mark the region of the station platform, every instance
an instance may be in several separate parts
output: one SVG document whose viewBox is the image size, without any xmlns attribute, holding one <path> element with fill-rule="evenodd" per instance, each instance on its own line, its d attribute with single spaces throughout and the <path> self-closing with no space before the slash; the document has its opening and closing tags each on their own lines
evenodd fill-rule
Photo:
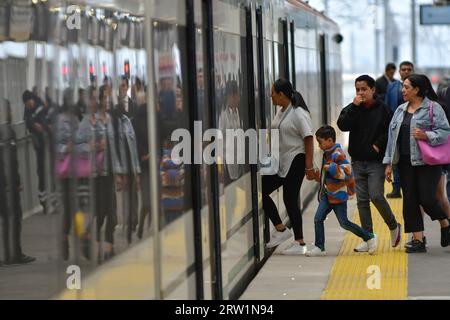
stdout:
<svg viewBox="0 0 450 320">
<path fill-rule="evenodd" d="M 409 254 L 405 253 L 404 244 L 409 241 L 409 235 L 403 234 L 401 244 L 396 248 L 391 247 L 390 234 L 388 229 L 377 210 L 372 206 L 372 215 L 375 233 L 378 237 L 378 251 L 372 256 L 367 253 L 356 253 L 352 250 L 361 242 L 359 238 L 341 228 L 334 214 L 330 214 L 325 224 L 326 246 L 327 256 L 310 258 L 303 256 L 284 256 L 279 253 L 290 244 L 290 240 L 278 247 L 240 298 L 242 300 L 450 300 L 450 248 L 441 248 L 440 243 L 440 227 L 438 222 L 433 222 L 425 215 L 425 234 L 427 238 L 427 253 Z M 309 248 L 314 244 L 314 217 L 318 202 L 314 199 L 303 214 L 305 240 Z M 392 209 L 403 229 L 402 208 L 402 199 L 389 200 Z M 353 222 L 360 224 L 355 200 L 349 201 L 349 217 Z"/>
</svg>

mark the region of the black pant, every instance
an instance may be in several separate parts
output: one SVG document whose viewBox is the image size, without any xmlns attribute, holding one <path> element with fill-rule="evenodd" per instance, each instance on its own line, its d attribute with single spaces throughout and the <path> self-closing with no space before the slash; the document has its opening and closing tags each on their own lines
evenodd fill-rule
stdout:
<svg viewBox="0 0 450 320">
<path fill-rule="evenodd" d="M 39 191 L 38 197 L 39 195 L 39 201 L 43 204 L 45 203 L 46 199 L 46 189 L 45 162 L 45 158 L 46 150 L 45 145 L 43 145 L 35 148 L 36 155 L 37 161 L 38 187 Z"/>
<path fill-rule="evenodd" d="M 303 239 L 302 218 L 299 203 L 299 195 L 301 187 L 305 174 L 305 154 L 300 154 L 293 160 L 288 174 L 286 178 L 282 178 L 277 175 L 269 176 L 265 176 L 262 178 L 263 190 L 263 207 L 265 212 L 275 226 L 283 223 L 282 222 L 275 204 L 270 196 L 271 193 L 283 185 L 283 199 L 295 235 L 295 239 L 299 240 Z"/>
<path fill-rule="evenodd" d="M 420 207 L 421 205 L 425 212 L 430 216 L 433 221 L 446 219 L 446 215 L 442 208 L 436 199 L 438 184 L 441 178 L 442 172 L 442 166 L 428 166 L 428 165 L 416 167 L 412 166 L 409 159 L 402 159 L 398 166 L 400 175 L 401 186 L 403 194 L 403 215 L 405 223 L 405 232 L 407 233 L 424 231 L 424 223 Z"/>
<path fill-rule="evenodd" d="M 100 176 L 95 179 L 95 193 L 96 197 L 95 201 L 96 205 L 97 227 L 97 241 L 101 241 L 101 229 L 106 218 L 105 240 L 107 243 L 114 244 L 114 233 L 117 220 L 115 190 L 114 178 L 111 174 L 107 176 Z"/>
<path fill-rule="evenodd" d="M 76 202 L 76 197 L 73 195 L 76 195 L 76 188 L 74 179 L 60 179 L 60 190 L 61 198 L 63 213 L 63 220 L 62 224 L 63 230 L 63 236 L 68 236 L 70 233 L 72 224 L 72 220 L 74 217 Z"/>
</svg>

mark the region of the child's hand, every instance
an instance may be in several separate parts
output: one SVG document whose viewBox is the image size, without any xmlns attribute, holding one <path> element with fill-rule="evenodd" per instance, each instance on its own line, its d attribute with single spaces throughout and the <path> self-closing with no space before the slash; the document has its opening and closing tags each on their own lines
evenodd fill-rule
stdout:
<svg viewBox="0 0 450 320">
<path fill-rule="evenodd" d="M 324 165 L 323 169 L 327 172 L 329 169 L 330 165 L 326 164 L 327 165 Z"/>
<path fill-rule="evenodd" d="M 319 169 L 316 169 L 314 173 L 315 177 L 315 181 L 320 183 L 321 176 L 320 171 Z"/>
</svg>

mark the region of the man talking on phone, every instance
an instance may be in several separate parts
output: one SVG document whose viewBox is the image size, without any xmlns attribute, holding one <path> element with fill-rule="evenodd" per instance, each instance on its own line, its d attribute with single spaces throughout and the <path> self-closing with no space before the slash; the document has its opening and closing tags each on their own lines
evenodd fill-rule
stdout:
<svg viewBox="0 0 450 320">
<path fill-rule="evenodd" d="M 344 132 L 350 132 L 349 149 L 356 180 L 357 205 L 363 230 L 374 233 L 370 205 L 370 201 L 374 204 L 391 232 L 392 247 L 397 247 L 401 239 L 401 226 L 397 221 L 384 195 L 384 172 L 385 168 L 382 162 L 387 144 L 389 126 L 392 116 L 392 112 L 386 104 L 375 96 L 375 80 L 367 75 L 362 75 L 355 80 L 356 95 L 352 103 L 343 109 L 338 120 L 338 128 Z M 368 252 L 367 242 L 363 242 L 355 248 L 355 252 Z"/>
</svg>

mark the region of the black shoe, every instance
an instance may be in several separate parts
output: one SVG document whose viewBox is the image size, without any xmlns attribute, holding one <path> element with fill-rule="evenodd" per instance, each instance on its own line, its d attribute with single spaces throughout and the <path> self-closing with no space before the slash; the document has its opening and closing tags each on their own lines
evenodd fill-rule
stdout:
<svg viewBox="0 0 450 320">
<path fill-rule="evenodd" d="M 22 254 L 20 257 L 12 259 L 8 264 L 12 265 L 19 264 L 27 264 L 35 261 L 36 259 L 36 258 Z"/>
<path fill-rule="evenodd" d="M 441 228 L 441 246 L 443 247 L 447 247 L 449 246 L 450 238 L 450 225 L 449 227 L 443 228 Z"/>
<path fill-rule="evenodd" d="M 428 252 L 424 243 L 418 240 L 413 240 L 411 247 L 406 248 L 406 253 L 423 253 Z"/>
<path fill-rule="evenodd" d="M 405 248 L 408 248 L 412 246 L 414 240 L 411 240 L 411 241 L 405 244 Z M 427 241 L 425 235 L 423 238 L 423 243 L 426 247 L 427 244 Z"/>
<path fill-rule="evenodd" d="M 389 199 L 397 199 L 402 198 L 401 192 L 399 191 L 395 191 L 395 190 L 385 196 Z"/>
</svg>

